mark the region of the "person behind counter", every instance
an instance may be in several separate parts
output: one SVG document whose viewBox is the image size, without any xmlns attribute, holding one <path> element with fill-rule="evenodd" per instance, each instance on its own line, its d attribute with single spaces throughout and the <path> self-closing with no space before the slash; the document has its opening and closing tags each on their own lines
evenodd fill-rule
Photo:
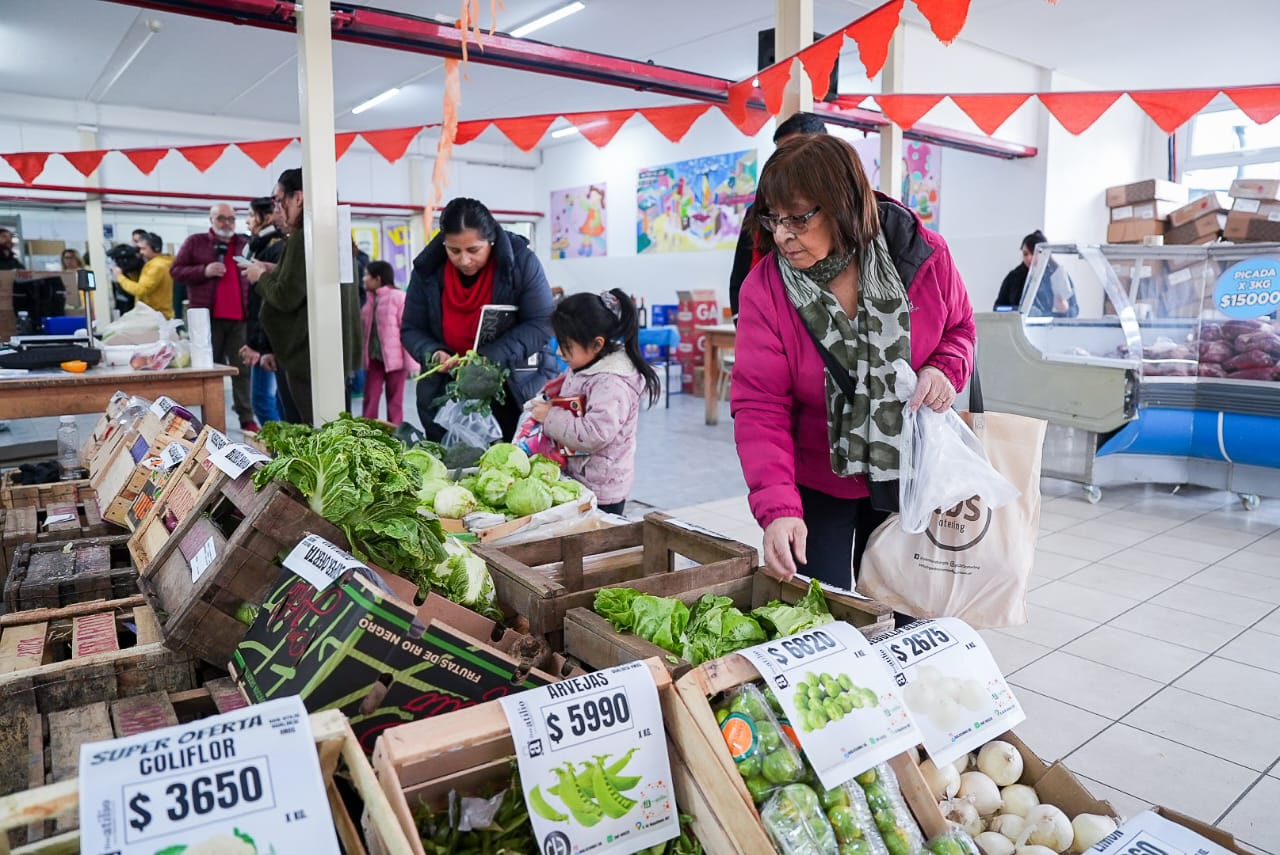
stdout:
<svg viewBox="0 0 1280 855">
<path fill-rule="evenodd" d="M 1075 317 L 1080 313 L 1071 279 L 1054 258 L 1050 258 L 1035 297 L 1030 314 L 1034 317 Z M 1020 311 L 1024 292 L 1037 245 L 1049 242 L 1041 230 L 1037 230 L 1023 238 L 1021 245 L 1022 262 L 1005 276 L 992 310 Z"/>
<path fill-rule="evenodd" d="M 945 241 L 907 208 L 872 189 L 855 149 L 836 136 L 806 135 L 784 141 L 763 167 L 756 197 L 756 221 L 765 258 L 749 273 L 742 287 L 731 401 L 737 449 L 748 488 L 750 509 L 764 531 L 763 555 L 769 573 L 785 579 L 798 572 L 849 589 L 869 536 L 896 505 L 900 439 L 906 411 L 921 406 L 945 412 L 971 373 L 976 332 L 967 292 Z M 892 394 L 899 379 L 894 362 L 907 360 L 919 377 L 913 399 L 905 403 Z"/>
</svg>

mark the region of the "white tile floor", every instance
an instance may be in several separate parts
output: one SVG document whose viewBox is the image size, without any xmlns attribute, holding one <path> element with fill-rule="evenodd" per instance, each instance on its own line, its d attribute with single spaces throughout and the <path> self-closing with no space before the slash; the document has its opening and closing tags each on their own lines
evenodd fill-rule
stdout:
<svg viewBox="0 0 1280 855">
<path fill-rule="evenodd" d="M 1280 855 L 1280 500 L 1264 500 L 1258 511 L 1244 512 L 1233 494 L 1188 487 L 1174 495 L 1169 488 L 1147 485 L 1107 489 L 1098 505 L 1086 503 L 1077 485 L 1045 480 L 1040 542 L 1031 581 L 1029 625 L 983 633 L 1029 715 L 1019 734 L 1046 759 L 1062 758 L 1096 796 L 1108 799 L 1121 814 L 1131 814 L 1151 804 L 1163 804 L 1224 828 L 1249 847 L 1267 855 Z M 749 513 L 745 496 L 678 508 L 671 512 L 760 549 L 761 533 Z"/>
</svg>

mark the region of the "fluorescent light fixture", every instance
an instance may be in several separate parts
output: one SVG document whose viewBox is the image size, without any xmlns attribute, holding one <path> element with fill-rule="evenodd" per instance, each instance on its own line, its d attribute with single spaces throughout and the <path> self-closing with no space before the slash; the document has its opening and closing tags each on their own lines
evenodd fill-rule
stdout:
<svg viewBox="0 0 1280 855">
<path fill-rule="evenodd" d="M 153 36 L 164 28 L 160 19 L 146 18 L 139 13 L 87 94 L 86 100 L 92 102 L 100 102 L 136 59 Z"/>
<path fill-rule="evenodd" d="M 553 139 L 565 138 L 580 133 L 579 128 L 572 125 L 570 125 L 550 132 Z"/>
<path fill-rule="evenodd" d="M 359 114 L 389 100 L 399 94 L 401 90 L 398 87 L 394 87 L 358 105 L 351 110 L 351 114 Z"/>
<path fill-rule="evenodd" d="M 585 3 L 577 0 L 512 30 L 509 35 L 513 37 L 520 38 L 562 19 L 585 8 Z"/>
</svg>

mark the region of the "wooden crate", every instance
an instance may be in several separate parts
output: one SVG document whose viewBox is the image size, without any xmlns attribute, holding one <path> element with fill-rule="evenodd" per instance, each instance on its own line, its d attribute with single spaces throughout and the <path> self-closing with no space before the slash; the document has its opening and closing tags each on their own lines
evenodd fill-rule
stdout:
<svg viewBox="0 0 1280 855">
<path fill-rule="evenodd" d="M 210 491 L 201 511 L 190 516 L 174 531 L 169 541 L 139 573 L 139 588 L 157 614 L 164 643 L 172 649 L 189 653 L 220 668 L 226 668 L 248 627 L 234 616 L 242 602 L 260 606 L 278 581 L 281 572 L 280 561 L 307 533 L 314 533 L 345 549 L 350 548 L 342 532 L 309 509 L 292 488 L 274 481 L 259 492 L 252 485 L 250 472 L 237 479 L 221 481 L 221 488 Z M 193 568 L 192 560 L 204 549 L 208 555 Z"/>
<path fill-rule="evenodd" d="M 229 677 L 208 680 L 203 687 L 180 691 L 161 691 L 96 702 L 73 708 L 43 713 L 33 705 L 27 712 L 30 753 L 27 760 L 30 779 L 21 789 L 40 787 L 77 777 L 80 746 L 85 743 L 112 739 L 182 723 L 249 706 Z M 78 828 L 78 812 L 73 808 L 48 821 L 10 832 L 11 843 L 30 842 Z M 16 791 L 9 785 L 20 781 L 6 781 L 0 792 Z"/>
<path fill-rule="evenodd" d="M 4 602 L 9 613 L 40 608 L 55 608 L 92 600 L 126 598 L 138 594 L 137 574 L 127 547 L 128 536 L 118 536 L 69 541 L 65 543 L 22 544 L 15 553 L 14 564 L 4 586 Z"/>
<path fill-rule="evenodd" d="M 412 850 L 345 718 L 340 712 L 328 711 L 310 715 L 310 724 L 338 837 L 347 855 L 365 855 L 371 850 L 394 855 L 409 855 Z M 78 779 L 73 778 L 25 792 L 0 797 L 0 832 L 20 829 L 32 822 L 54 819 L 79 805 Z M 79 831 L 66 831 L 23 850 L 34 855 L 56 855 L 79 852 Z M 339 789 L 339 780 L 348 782 L 358 798 L 364 802 L 365 840 L 349 812 Z M 4 842 L 4 835 L 0 835 L 0 851 L 9 851 Z"/>
<path fill-rule="evenodd" d="M 596 670 L 655 656 L 665 663 L 675 678 L 692 667 L 687 661 L 670 662 L 668 651 L 641 637 L 616 630 L 609 622 L 589 606 L 570 609 L 564 617 L 564 653 Z M 730 597 L 744 613 L 775 599 L 792 604 L 804 596 L 809 587 L 797 581 L 782 582 L 759 569 L 747 576 L 674 595 L 689 605 L 706 593 Z M 866 637 L 870 638 L 893 629 L 893 616 L 891 608 L 876 602 L 826 591 L 827 605 L 834 617 L 858 628 Z"/>
<path fill-rule="evenodd" d="M 692 767 L 699 770 L 695 780 L 713 815 L 732 842 L 729 852 L 774 852 L 753 801 L 725 745 L 711 702 L 717 695 L 760 677 L 758 670 L 742 655 L 732 654 L 696 667 L 676 681 L 676 694 L 682 704 L 682 712 L 674 717 L 675 727 L 668 723 L 668 732 Z M 926 840 L 947 831 L 948 825 L 919 771 L 912 752 L 905 752 L 888 761 L 898 779 L 899 787 Z"/>
<path fill-rule="evenodd" d="M 118 533 L 118 529 L 104 522 L 99 515 L 96 501 L 54 502 L 40 506 L 29 506 L 6 509 L 3 524 L 3 564 L 0 568 L 6 576 L 13 564 L 16 548 L 25 543 L 61 543 L 70 540 L 108 536 Z M 48 518 L 72 513 L 73 518 L 63 522 L 46 525 Z"/>
<path fill-rule="evenodd" d="M 0 471 L 0 507 L 41 507 L 52 503 L 61 504 L 93 501 L 94 494 L 88 479 L 67 480 L 42 484 L 20 484 L 15 479 L 22 474 L 17 467 Z"/>
<path fill-rule="evenodd" d="M 596 590 L 623 584 L 654 595 L 671 596 L 750 576 L 757 555 L 754 547 L 680 527 L 668 514 L 648 513 L 642 522 L 509 546 L 481 545 L 471 549 L 489 565 L 501 607 L 528 620 L 528 632 L 546 636 L 554 649 L 562 649 L 564 616 L 571 608 L 592 606 Z M 689 569 L 678 569 L 681 555 L 700 565 Z"/>
<path fill-rule="evenodd" d="M 499 702 L 494 701 L 427 720 L 405 724 L 382 732 L 374 749 L 373 764 L 376 775 L 413 853 L 425 855 L 412 815 L 414 808 L 423 801 L 435 808 L 446 806 L 450 789 L 465 794 L 478 794 L 488 785 L 508 781 L 515 750 L 507 719 Z M 668 733 L 673 784 L 680 813 L 694 817 L 693 829 L 709 852 L 730 853 L 729 840 L 721 835 L 694 783 L 695 770 L 687 764 L 671 741 L 670 721 L 681 711 L 669 675 L 658 660 L 647 661 L 657 686 Z M 729 782 L 719 781 L 720 786 L 727 787 Z"/>
</svg>

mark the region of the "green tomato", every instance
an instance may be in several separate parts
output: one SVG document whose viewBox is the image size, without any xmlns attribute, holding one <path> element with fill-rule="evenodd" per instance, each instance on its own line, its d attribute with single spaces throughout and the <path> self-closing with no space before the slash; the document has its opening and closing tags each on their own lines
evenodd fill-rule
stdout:
<svg viewBox="0 0 1280 855">
<path fill-rule="evenodd" d="M 797 691 L 794 697 L 793 702 L 796 708 L 802 711 L 808 708 L 809 704 L 808 700 L 808 696 L 806 692 Z"/>
<path fill-rule="evenodd" d="M 880 814 L 887 814 L 892 824 L 892 813 L 893 803 L 888 794 L 880 782 L 869 785 L 863 787 L 870 809 L 876 814 L 875 819 L 879 827 L 881 820 Z"/>
<path fill-rule="evenodd" d="M 861 836 L 861 831 L 858 826 L 856 816 L 850 806 L 837 806 L 827 810 L 827 818 L 840 842 L 856 838 Z M 935 853 L 935 855 L 941 855 L 941 853 Z"/>
<path fill-rule="evenodd" d="M 815 686 L 818 684 L 819 680 L 818 676 L 809 671 L 802 679 L 802 682 L 811 686 Z"/>
<path fill-rule="evenodd" d="M 763 755 L 758 752 L 754 752 L 737 763 L 737 771 L 745 778 L 749 778 L 758 776 L 762 773 Z"/>
<path fill-rule="evenodd" d="M 804 773 L 803 767 L 797 756 L 792 751 L 783 749 L 767 754 L 764 758 L 762 771 L 764 779 L 775 784 L 784 784 L 800 780 Z"/>
<path fill-rule="evenodd" d="M 840 695 L 842 692 L 842 687 L 834 680 L 823 682 L 823 688 L 826 694 L 832 697 Z"/>
<path fill-rule="evenodd" d="M 722 707 L 716 710 L 716 720 L 718 725 L 723 725 L 724 721 L 728 718 L 730 712 L 728 708 Z"/>
<path fill-rule="evenodd" d="M 864 838 L 860 838 L 841 843 L 838 850 L 838 855 L 873 855 L 873 851 L 868 841 Z"/>
<path fill-rule="evenodd" d="M 767 754 L 775 751 L 782 745 L 782 732 L 778 726 L 767 720 L 763 720 L 758 723 L 757 736 L 761 750 Z"/>
<path fill-rule="evenodd" d="M 865 707 L 878 707 L 879 699 L 875 692 L 868 688 L 862 688 L 859 691 L 863 698 Z"/>
<path fill-rule="evenodd" d="M 855 781 L 864 788 L 871 784 L 875 784 L 878 780 L 878 775 L 874 767 L 855 777 Z"/>
<path fill-rule="evenodd" d="M 848 691 L 853 689 L 854 685 L 848 674 L 841 674 L 837 679 L 838 682 L 844 690 Z"/>
<path fill-rule="evenodd" d="M 911 846 L 905 834 L 896 825 L 892 825 L 887 829 L 880 825 L 882 838 L 890 855 L 912 855 Z"/>
<path fill-rule="evenodd" d="M 853 697 L 849 694 L 842 694 L 838 699 L 839 707 L 846 713 L 850 713 L 855 707 Z"/>
<path fill-rule="evenodd" d="M 823 728 L 829 720 L 821 706 L 810 709 L 807 713 L 806 721 L 809 725 L 811 730 L 817 730 Z"/>
<path fill-rule="evenodd" d="M 824 791 L 820 794 L 820 800 L 824 809 L 831 809 L 837 807 L 848 807 L 851 803 L 849 794 L 847 788 L 843 785 Z"/>
<path fill-rule="evenodd" d="M 758 803 L 763 802 L 773 790 L 775 786 L 762 777 L 750 777 L 745 780 L 746 786 L 754 801 Z"/>
<path fill-rule="evenodd" d="M 935 855 L 966 855 L 966 850 L 956 839 L 948 837 L 942 837 L 930 842 L 926 847 Z"/>
</svg>

